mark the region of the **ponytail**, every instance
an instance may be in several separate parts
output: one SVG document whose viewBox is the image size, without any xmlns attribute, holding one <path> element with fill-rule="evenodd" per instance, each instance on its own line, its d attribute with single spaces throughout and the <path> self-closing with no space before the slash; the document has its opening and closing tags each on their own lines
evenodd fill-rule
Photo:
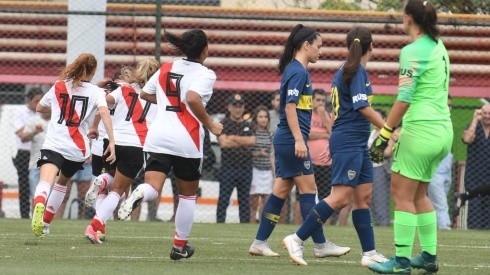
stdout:
<svg viewBox="0 0 490 275">
<path fill-rule="evenodd" d="M 279 72 L 281 75 L 284 71 L 287 64 L 293 59 L 295 54 L 301 47 L 306 40 L 309 43 L 313 43 L 313 40 L 320 34 L 313 29 L 306 27 L 301 24 L 297 24 L 293 29 L 285 42 L 283 53 L 281 54 L 278 65 Z"/>
<path fill-rule="evenodd" d="M 201 55 L 203 51 L 208 45 L 208 40 L 206 34 L 202 30 L 198 29 L 192 29 L 183 33 L 181 37 L 179 37 L 174 34 L 164 30 L 164 35 L 168 42 L 174 46 L 177 50 L 185 54 L 187 58 L 193 60 L 198 59 Z"/>
<path fill-rule="evenodd" d="M 343 75 L 342 77 L 344 84 L 349 85 L 352 79 L 357 72 L 361 61 L 361 57 L 366 54 L 370 47 L 371 47 L 372 39 L 371 31 L 367 28 L 363 27 L 355 27 L 348 33 L 347 38 L 347 46 L 349 50 L 347 60 L 343 66 Z"/>
<path fill-rule="evenodd" d="M 410 15 L 413 19 L 416 24 L 423 30 L 423 32 L 430 36 L 436 43 L 440 35 L 437 26 L 437 12 L 435 8 L 430 1 L 416 0 L 408 0 L 405 6 L 404 10 L 405 14 Z"/>
<path fill-rule="evenodd" d="M 92 54 L 88 53 L 84 53 L 77 57 L 77 58 L 74 62 L 70 64 L 64 69 L 63 69 L 59 75 L 59 79 L 65 80 L 70 79 L 72 80 L 73 84 L 72 84 L 74 88 L 78 87 L 82 85 L 82 81 L 89 80 L 85 78 L 94 73 L 97 67 L 97 62 L 95 58 Z"/>
</svg>

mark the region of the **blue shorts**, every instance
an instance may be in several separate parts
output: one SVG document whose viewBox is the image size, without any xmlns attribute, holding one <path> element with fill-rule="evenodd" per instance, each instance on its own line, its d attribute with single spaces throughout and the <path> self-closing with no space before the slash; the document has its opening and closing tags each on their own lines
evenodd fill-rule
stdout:
<svg viewBox="0 0 490 275">
<path fill-rule="evenodd" d="M 289 179 L 293 178 L 297 176 L 305 175 L 309 175 L 314 173 L 313 166 L 309 152 L 308 152 L 306 161 L 295 156 L 295 148 L 294 144 L 274 144 L 275 164 L 275 172 L 276 176 L 285 179 Z"/>
<path fill-rule="evenodd" d="M 76 182 L 91 181 L 93 176 L 92 175 L 92 167 L 90 163 L 84 163 L 83 166 L 83 170 L 78 170 L 71 178 L 70 177 L 71 181 Z"/>
<path fill-rule="evenodd" d="M 331 154 L 332 160 L 332 185 L 346 185 L 355 188 L 358 184 L 369 183 L 373 183 L 373 166 L 368 151 L 346 152 L 336 152 Z"/>
</svg>

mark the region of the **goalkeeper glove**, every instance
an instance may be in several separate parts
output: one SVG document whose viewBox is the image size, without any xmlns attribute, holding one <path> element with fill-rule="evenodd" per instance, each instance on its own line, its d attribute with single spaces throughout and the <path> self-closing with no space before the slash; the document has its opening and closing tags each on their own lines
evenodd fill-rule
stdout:
<svg viewBox="0 0 490 275">
<path fill-rule="evenodd" d="M 370 149 L 370 156 L 372 161 L 376 163 L 380 163 L 384 161 L 384 152 L 388 144 L 388 140 L 390 139 L 392 135 L 394 130 L 391 128 L 386 124 L 385 123 L 383 127 L 380 131 L 380 133 L 373 143 Z"/>
</svg>

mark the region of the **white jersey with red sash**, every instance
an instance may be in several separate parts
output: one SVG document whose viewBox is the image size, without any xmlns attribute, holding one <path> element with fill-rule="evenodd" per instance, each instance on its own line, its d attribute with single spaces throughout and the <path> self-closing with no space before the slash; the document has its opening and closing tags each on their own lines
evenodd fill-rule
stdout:
<svg viewBox="0 0 490 275">
<path fill-rule="evenodd" d="M 116 108 L 112 117 L 115 141 L 116 145 L 126 146 L 143 147 L 148 130 L 148 127 L 156 114 L 156 105 L 141 99 L 139 96 L 141 89 L 138 84 L 121 83 L 121 86 L 109 94 L 115 99 Z"/>
<path fill-rule="evenodd" d="M 73 89 L 71 80 L 63 81 L 59 80 L 51 88 L 43 97 L 39 103 L 43 106 L 51 108 L 51 119 L 48 125 L 46 136 L 42 149 L 51 150 L 61 154 L 66 159 L 78 162 L 85 161 L 90 155 L 90 144 L 87 135 L 95 114 L 98 107 L 107 106 L 105 98 L 105 92 L 97 86 L 87 82 L 83 82 L 81 86 Z"/>
<path fill-rule="evenodd" d="M 162 64 L 161 68 L 153 75 L 143 89 L 143 91 L 149 94 L 156 94 L 157 100 L 157 115 L 148 132 L 147 138 L 144 147 L 144 152 L 149 152 L 169 154 L 189 158 L 202 158 L 203 154 L 202 152 L 204 135 L 204 130 L 201 123 L 192 112 L 187 104 L 186 97 L 189 90 L 196 92 L 201 96 L 202 102 L 205 106 L 212 96 L 213 86 L 216 80 L 216 76 L 214 72 L 206 67 L 199 63 L 187 60 L 180 60 L 174 62 Z"/>
</svg>

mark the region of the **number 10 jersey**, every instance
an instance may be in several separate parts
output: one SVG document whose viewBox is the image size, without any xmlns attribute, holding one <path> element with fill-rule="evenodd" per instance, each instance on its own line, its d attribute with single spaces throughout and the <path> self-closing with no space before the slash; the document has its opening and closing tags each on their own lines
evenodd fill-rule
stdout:
<svg viewBox="0 0 490 275">
<path fill-rule="evenodd" d="M 191 158 L 202 158 L 204 131 L 202 124 L 196 117 L 190 109 L 187 103 L 186 98 L 188 91 L 194 91 L 200 95 L 204 107 L 212 96 L 213 90 L 213 86 L 216 80 L 216 76 L 214 72 L 201 64 L 186 59 L 162 64 L 161 68 L 153 75 L 143 89 L 144 92 L 150 94 L 156 94 L 157 102 L 157 114 L 155 119 L 149 128 L 143 151 L 148 152 L 168 154 L 182 157 Z"/>
</svg>

